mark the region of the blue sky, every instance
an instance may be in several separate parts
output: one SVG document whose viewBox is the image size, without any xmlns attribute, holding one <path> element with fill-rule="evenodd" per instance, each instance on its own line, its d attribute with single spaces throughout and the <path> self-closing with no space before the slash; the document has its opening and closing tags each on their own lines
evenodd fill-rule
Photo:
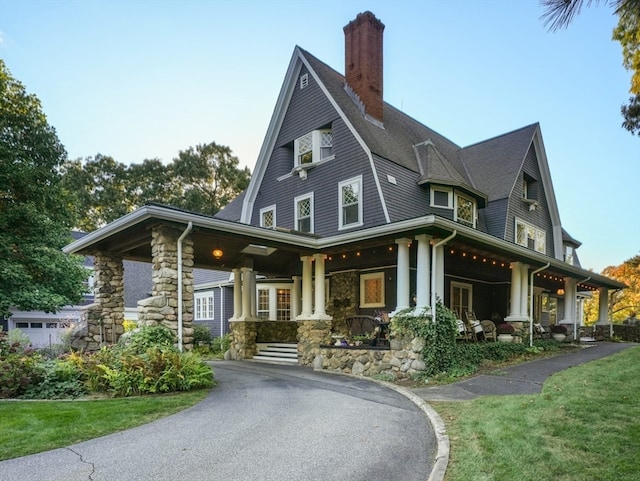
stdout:
<svg viewBox="0 0 640 481">
<path fill-rule="evenodd" d="M 567 30 L 549 34 L 539 18 L 543 11 L 536 0 L 510 0 L 492 1 L 331 0 L 141 1 L 0 0 L 0 54 L 15 77 L 42 101 L 43 108 L 72 159 L 102 153 L 128 164 L 156 157 L 168 162 L 189 146 L 213 141 L 230 147 L 243 165 L 253 168 L 295 45 L 299 45 L 340 72 L 344 72 L 344 26 L 361 11 L 370 10 L 386 25 L 384 45 L 384 97 L 389 102 L 463 147 L 540 121 L 563 227 L 584 245 L 578 250 L 583 267 L 599 272 L 640 253 L 640 140 L 621 128 L 620 106 L 628 99 L 630 73 L 623 69 L 620 45 L 610 39 L 617 19 L 606 6 L 585 8 Z"/>
</svg>

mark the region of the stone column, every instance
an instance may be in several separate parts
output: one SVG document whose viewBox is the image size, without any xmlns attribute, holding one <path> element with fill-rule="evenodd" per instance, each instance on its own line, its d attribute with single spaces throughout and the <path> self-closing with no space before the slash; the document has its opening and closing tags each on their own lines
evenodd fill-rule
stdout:
<svg viewBox="0 0 640 481">
<path fill-rule="evenodd" d="M 315 301 L 314 312 L 311 319 L 331 319 L 331 317 L 326 314 L 325 289 L 325 264 L 326 254 L 314 254 L 313 256 L 315 263 Z"/>
<path fill-rule="evenodd" d="M 510 300 L 511 304 L 510 309 L 510 314 L 505 319 L 506 321 L 513 322 L 517 322 L 521 321 L 521 308 L 522 292 L 521 287 L 522 277 L 520 268 L 522 264 L 519 262 L 511 262 L 511 287 Z"/>
<path fill-rule="evenodd" d="M 235 268 L 231 271 L 233 271 L 234 279 L 233 296 L 234 308 L 232 320 L 237 320 L 241 317 L 242 309 L 242 286 L 241 271 L 239 268 Z"/>
<path fill-rule="evenodd" d="M 409 247 L 411 244 L 411 239 L 405 238 L 395 239 L 395 243 L 398 245 L 397 256 L 396 293 L 396 312 L 409 307 L 411 298 L 410 285 Z"/>
<path fill-rule="evenodd" d="M 608 309 L 608 289 L 600 286 L 599 291 L 599 314 L 597 324 L 602 325 L 608 324 L 609 320 Z"/>
<path fill-rule="evenodd" d="M 313 256 L 301 256 L 302 266 L 302 311 L 299 317 L 301 319 L 309 319 L 312 315 L 312 266 Z"/>
<path fill-rule="evenodd" d="M 429 243 L 433 237 L 423 234 L 415 237 L 418 243 L 417 246 L 417 271 L 416 284 L 417 306 L 422 307 L 430 306 L 430 265 L 431 261 L 430 254 Z"/>
</svg>

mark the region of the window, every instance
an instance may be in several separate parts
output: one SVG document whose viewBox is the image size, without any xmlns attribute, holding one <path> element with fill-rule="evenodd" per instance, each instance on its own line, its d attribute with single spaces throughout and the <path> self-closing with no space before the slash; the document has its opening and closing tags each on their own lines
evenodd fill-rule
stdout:
<svg viewBox="0 0 640 481">
<path fill-rule="evenodd" d="M 276 225 L 276 209 L 275 204 L 271 206 L 267 207 L 260 210 L 260 227 L 275 229 Z"/>
<path fill-rule="evenodd" d="M 537 200 L 537 184 L 535 179 L 527 174 L 523 174 L 522 193 L 523 199 L 530 200 Z"/>
<path fill-rule="evenodd" d="M 431 206 L 436 207 L 448 208 L 452 208 L 452 190 L 448 189 L 434 187 L 431 190 Z"/>
<path fill-rule="evenodd" d="M 517 244 L 539 252 L 545 254 L 546 252 L 546 233 L 544 230 L 537 228 L 518 219 L 516 219 L 516 224 L 515 241 Z"/>
<path fill-rule="evenodd" d="M 472 311 L 472 286 L 471 284 L 456 282 L 452 281 L 450 289 L 450 308 L 457 313 L 459 319 L 464 319 L 464 313 L 467 311 Z"/>
<path fill-rule="evenodd" d="M 456 216 L 455 220 L 459 223 L 475 228 L 476 222 L 476 206 L 474 201 L 468 198 L 461 195 L 456 195 Z"/>
<path fill-rule="evenodd" d="M 291 292 L 290 285 L 277 284 L 269 285 L 262 284 L 258 287 L 257 294 L 257 316 L 261 319 L 266 320 L 291 321 Z"/>
<path fill-rule="evenodd" d="M 294 141 L 294 166 L 296 167 L 311 163 L 315 163 L 333 158 L 332 143 L 332 131 L 329 129 L 317 130 L 308 133 L 299 138 Z"/>
<path fill-rule="evenodd" d="M 362 225 L 362 176 L 339 183 L 339 229 L 348 228 Z"/>
<path fill-rule="evenodd" d="M 571 245 L 565 244 L 565 250 L 564 259 L 567 264 L 574 265 L 574 249 Z"/>
<path fill-rule="evenodd" d="M 307 194 L 295 198 L 295 229 L 301 232 L 313 233 L 313 193 Z"/>
<path fill-rule="evenodd" d="M 384 282 L 385 278 L 384 272 L 379 272 L 375 273 L 363 274 L 360 277 L 360 308 L 373 307 L 385 307 L 385 286 Z"/>
<path fill-rule="evenodd" d="M 214 319 L 214 300 L 212 291 L 205 293 L 196 293 L 194 296 L 195 310 L 194 314 L 195 320 L 209 320 Z"/>
</svg>

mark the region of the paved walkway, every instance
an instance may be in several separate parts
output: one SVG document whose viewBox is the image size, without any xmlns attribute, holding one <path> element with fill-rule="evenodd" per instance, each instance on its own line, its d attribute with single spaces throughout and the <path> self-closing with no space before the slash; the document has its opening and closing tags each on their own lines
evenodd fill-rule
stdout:
<svg viewBox="0 0 640 481">
<path fill-rule="evenodd" d="M 498 369 L 488 374 L 475 376 L 466 380 L 446 385 L 412 389 L 414 393 L 427 401 L 464 401 L 487 395 L 511 395 L 539 393 L 545 380 L 554 373 L 597 359 L 611 355 L 628 348 L 640 345 L 635 343 L 620 343 L 599 342 L 591 344 L 587 344 L 570 352 L 509 367 Z"/>
</svg>

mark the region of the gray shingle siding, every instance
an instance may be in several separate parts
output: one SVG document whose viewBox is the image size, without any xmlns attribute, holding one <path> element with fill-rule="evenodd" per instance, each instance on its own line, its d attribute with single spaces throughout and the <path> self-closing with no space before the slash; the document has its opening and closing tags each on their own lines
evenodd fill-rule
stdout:
<svg viewBox="0 0 640 481">
<path fill-rule="evenodd" d="M 480 215 L 483 219 L 486 226 L 487 233 L 499 238 L 513 241 L 513 233 L 511 239 L 507 239 L 505 220 L 507 219 L 508 203 L 509 205 L 508 199 L 504 198 L 490 202 L 486 208 L 481 210 Z M 510 231 L 513 232 L 513 227 Z"/>
<path fill-rule="evenodd" d="M 422 187 L 417 184 L 419 174 L 387 160 L 374 155 L 374 162 L 389 215 L 390 221 L 395 222 L 424 215 L 426 214 L 429 203 L 429 195 L 428 188 Z M 392 184 L 388 179 L 389 175 L 396 179 L 396 185 Z"/>
</svg>

